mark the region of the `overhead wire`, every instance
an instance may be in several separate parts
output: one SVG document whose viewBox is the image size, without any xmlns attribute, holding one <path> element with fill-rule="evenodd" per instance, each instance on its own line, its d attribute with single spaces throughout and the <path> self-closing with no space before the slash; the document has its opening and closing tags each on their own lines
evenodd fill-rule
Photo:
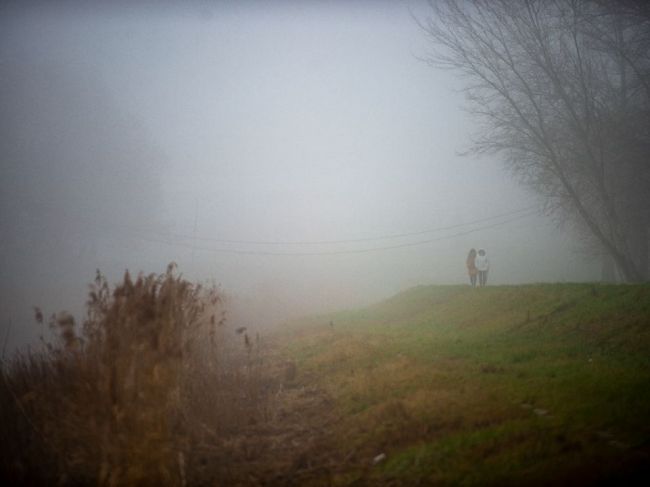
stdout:
<svg viewBox="0 0 650 487">
<path fill-rule="evenodd" d="M 357 254 L 389 250 L 417 246 L 467 235 L 479 231 L 486 230 L 500 226 L 535 215 L 536 211 L 529 211 L 499 222 L 470 229 L 450 235 L 446 235 L 430 239 L 385 246 L 357 249 L 322 251 L 315 252 L 309 251 L 272 251 L 248 250 L 199 246 L 182 242 L 176 242 L 139 236 L 140 239 L 151 242 L 164 244 L 172 246 L 218 253 L 226 253 L 240 255 L 277 256 L 326 256 L 352 254 Z M 467 226 L 469 223 L 452 226 L 456 228 L 459 226 Z M 491 221 L 497 217 L 492 217 Z"/>
<path fill-rule="evenodd" d="M 395 239 L 444 231 L 495 220 L 505 217 L 518 214 L 523 214 L 538 208 L 537 206 L 530 206 L 522 209 L 515 210 L 468 222 L 439 227 L 431 228 L 419 231 L 387 234 L 370 237 L 324 240 L 251 240 L 224 239 L 192 235 L 173 232 L 163 232 L 146 229 L 137 229 L 130 227 L 124 227 L 134 232 L 141 233 L 147 233 L 164 237 L 168 237 L 185 240 L 189 240 L 229 244 L 254 245 L 322 245 L 365 242 Z"/>
</svg>

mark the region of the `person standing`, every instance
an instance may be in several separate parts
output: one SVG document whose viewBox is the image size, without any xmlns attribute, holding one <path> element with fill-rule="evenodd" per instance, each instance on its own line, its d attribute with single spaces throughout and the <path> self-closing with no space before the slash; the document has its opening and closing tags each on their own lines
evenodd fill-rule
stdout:
<svg viewBox="0 0 650 487">
<path fill-rule="evenodd" d="M 486 253 L 484 249 L 479 249 L 478 254 L 475 259 L 475 265 L 478 272 L 479 282 L 479 286 L 482 287 L 486 285 L 489 268 L 489 261 L 487 257 Z"/>
<path fill-rule="evenodd" d="M 473 247 L 469 252 L 466 260 L 466 264 L 470 280 L 471 286 L 474 287 L 476 286 L 477 274 L 478 272 L 475 263 L 476 251 Z"/>
</svg>

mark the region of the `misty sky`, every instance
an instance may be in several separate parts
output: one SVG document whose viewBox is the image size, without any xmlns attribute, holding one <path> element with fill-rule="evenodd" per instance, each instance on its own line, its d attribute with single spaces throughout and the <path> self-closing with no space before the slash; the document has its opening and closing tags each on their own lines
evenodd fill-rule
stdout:
<svg viewBox="0 0 650 487">
<path fill-rule="evenodd" d="M 417 58 L 427 55 L 427 39 L 411 17 L 428 15 L 424 2 L 403 2 L 270 2 L 194 3 L 187 7 L 131 6 L 92 8 L 70 3 L 57 7 L 35 4 L 0 7 L 0 236 L 0 326 L 11 344 L 24 343 L 39 334 L 32 322 L 31 306 L 40 305 L 48 312 L 71 308 L 78 314 L 97 267 L 115 281 L 126 270 L 160 273 L 171 260 L 191 279 L 214 279 L 227 291 L 276 310 L 310 312 L 367 304 L 414 285 L 467 282 L 464 261 L 469 247 L 486 247 L 492 266 L 489 284 L 598 279 L 601 268 L 594 258 L 580 255 L 578 242 L 539 213 L 499 225 L 515 216 L 492 217 L 540 205 L 540 201 L 513 181 L 497 157 L 462 156 L 476 127 L 465 112 L 461 81 L 449 72 L 435 70 Z M 251 244 L 242 241 L 276 242 L 349 240 L 422 231 L 474 222 L 480 223 L 407 237 L 335 244 Z M 396 249 L 332 255 L 267 255 L 271 253 L 323 253 L 370 249 L 434 239 L 438 241 Z"/>
</svg>

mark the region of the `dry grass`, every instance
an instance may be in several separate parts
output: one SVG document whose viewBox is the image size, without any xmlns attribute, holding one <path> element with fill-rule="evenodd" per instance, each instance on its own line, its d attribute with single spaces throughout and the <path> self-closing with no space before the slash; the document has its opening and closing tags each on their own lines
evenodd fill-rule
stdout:
<svg viewBox="0 0 650 487">
<path fill-rule="evenodd" d="M 1 475 L 13 484 L 192 485 L 235 480 L 238 473 L 229 468 L 229 458 L 236 455 L 237 445 L 232 442 L 243 429 L 267 418 L 271 384 L 263 376 L 259 338 L 251 339 L 246 333 L 237 334 L 226 325 L 223 302 L 219 290 L 192 284 L 175 274 L 172 264 L 164 274 L 141 276 L 134 280 L 127 273 L 122 283 L 112 289 L 99 273 L 89 293 L 86 319 L 80 328 L 76 326 L 72 317 L 65 314 L 53 315 L 49 322 L 56 338 L 41 351 L 19 355 L 2 364 L 0 386 Z M 42 312 L 36 309 L 36 319 L 43 322 Z"/>
</svg>

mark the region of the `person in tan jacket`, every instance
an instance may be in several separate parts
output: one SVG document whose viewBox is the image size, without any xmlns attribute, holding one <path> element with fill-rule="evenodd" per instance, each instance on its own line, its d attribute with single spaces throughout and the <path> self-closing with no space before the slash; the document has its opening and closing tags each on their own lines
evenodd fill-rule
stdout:
<svg viewBox="0 0 650 487">
<path fill-rule="evenodd" d="M 476 255 L 476 251 L 473 247 L 469 252 L 466 260 L 466 264 L 472 287 L 476 286 L 477 275 L 478 271 L 475 264 Z"/>
</svg>

